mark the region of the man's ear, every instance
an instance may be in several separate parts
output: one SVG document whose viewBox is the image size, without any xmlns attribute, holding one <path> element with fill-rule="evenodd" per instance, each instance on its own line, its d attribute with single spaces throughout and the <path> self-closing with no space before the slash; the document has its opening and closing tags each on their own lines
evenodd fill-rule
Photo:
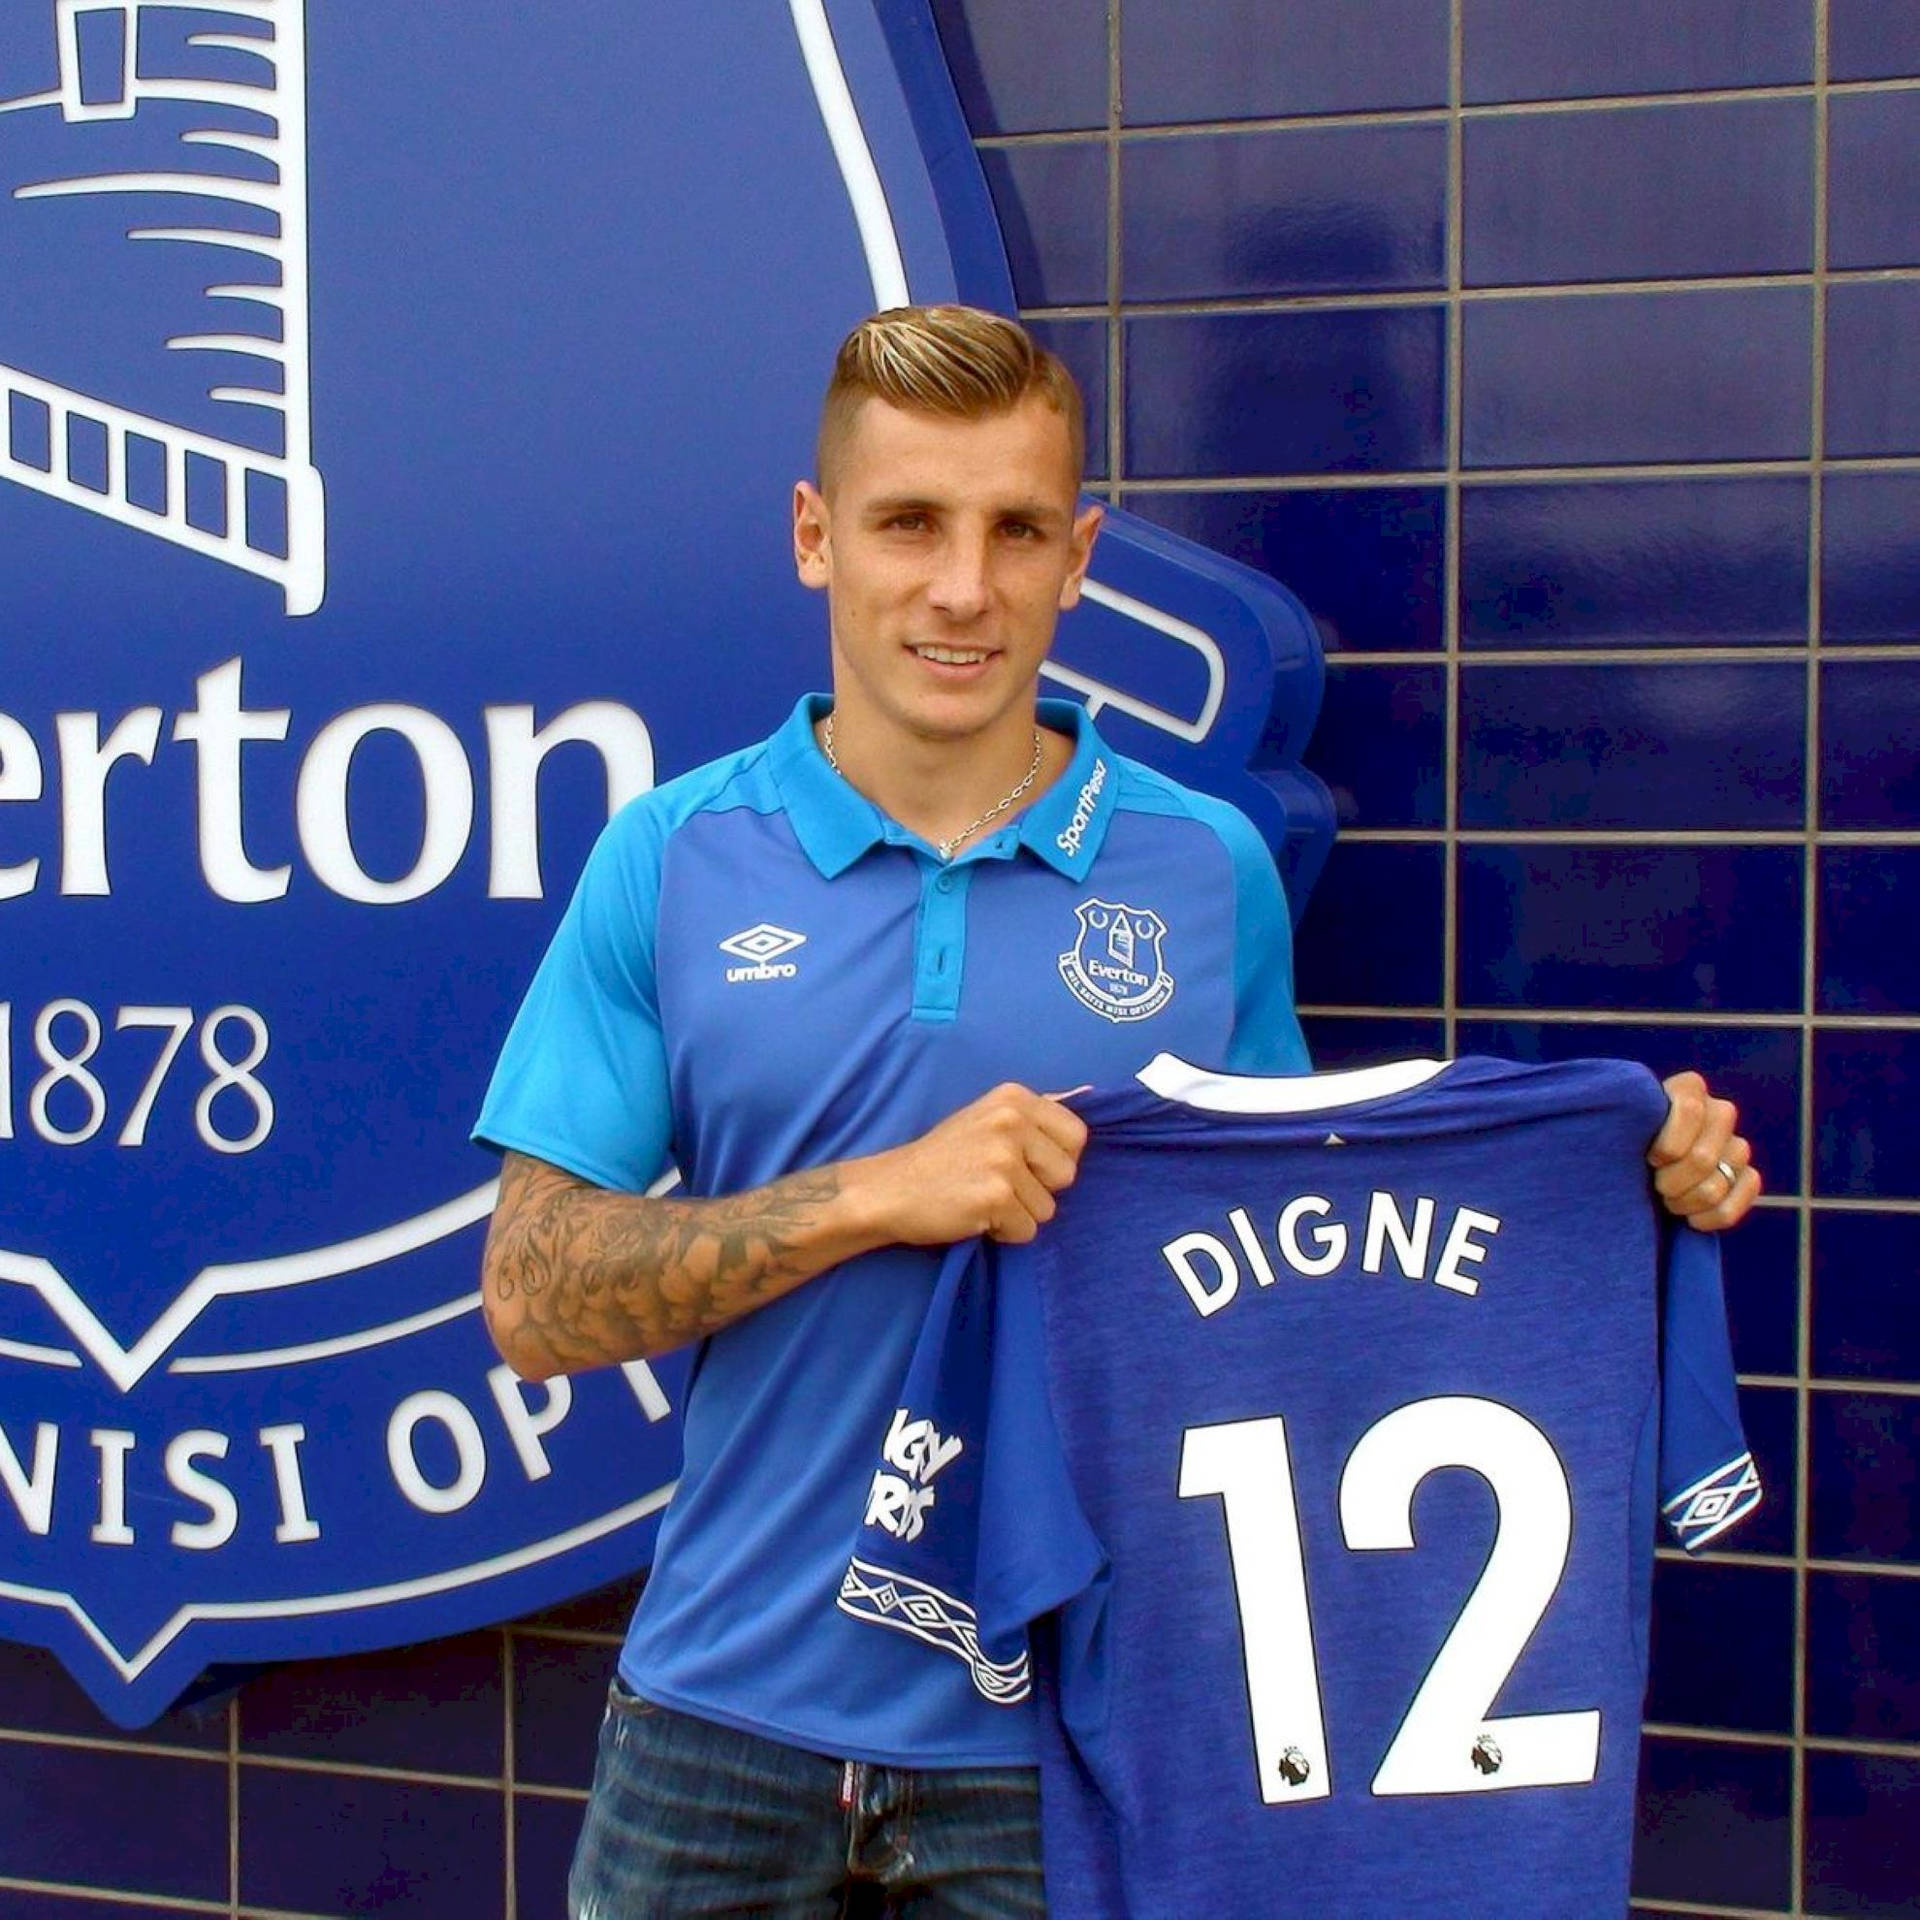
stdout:
<svg viewBox="0 0 1920 1920">
<path fill-rule="evenodd" d="M 1073 559 L 1071 569 L 1062 587 L 1058 602 L 1059 608 L 1064 612 L 1078 603 L 1097 534 L 1104 517 L 1104 507 L 1098 504 L 1090 504 L 1073 519 L 1069 537 L 1069 544 Z"/>
<path fill-rule="evenodd" d="M 818 590 L 827 587 L 831 574 L 830 518 L 827 503 L 818 489 L 809 480 L 796 481 L 793 497 L 793 547 L 797 575 L 803 585 Z"/>
</svg>

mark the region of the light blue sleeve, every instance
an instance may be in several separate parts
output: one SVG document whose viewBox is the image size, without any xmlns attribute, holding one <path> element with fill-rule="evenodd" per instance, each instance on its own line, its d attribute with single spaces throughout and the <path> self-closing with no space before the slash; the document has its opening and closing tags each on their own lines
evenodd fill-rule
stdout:
<svg viewBox="0 0 1920 1920">
<path fill-rule="evenodd" d="M 670 822 L 653 794 L 630 803 L 602 832 L 507 1037 L 474 1131 L 476 1141 L 537 1157 L 604 1188 L 643 1192 L 669 1164 L 672 1128 L 670 1089 L 657 998 L 654 958 L 662 854 Z"/>
<path fill-rule="evenodd" d="M 1292 1075 L 1310 1072 L 1311 1065 L 1294 1004 L 1291 918 L 1272 855 L 1254 827 L 1238 810 L 1222 804 L 1208 813 L 1231 855 L 1235 886 L 1234 1025 L 1225 1065 L 1228 1071 L 1252 1074 Z"/>
</svg>

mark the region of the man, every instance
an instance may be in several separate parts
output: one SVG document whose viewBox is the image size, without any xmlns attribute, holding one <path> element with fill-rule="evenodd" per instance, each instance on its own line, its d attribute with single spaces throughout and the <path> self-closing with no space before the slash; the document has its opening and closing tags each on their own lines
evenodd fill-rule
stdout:
<svg viewBox="0 0 1920 1920">
<path fill-rule="evenodd" d="M 515 1025 L 476 1133 L 508 1154 L 483 1268 L 487 1322 L 506 1360 L 532 1378 L 701 1343 L 686 1407 L 686 1465 L 619 1668 L 571 1890 L 578 1915 L 830 1912 L 860 1879 L 930 1915 L 1042 1912 L 1027 1710 L 983 1705 L 957 1662 L 930 1659 L 906 1636 L 873 1636 L 834 1607 L 852 1527 L 944 1246 L 975 1235 L 1031 1239 L 1074 1174 L 1086 1130 L 1042 1089 L 1125 1079 L 1159 1049 L 1240 1072 L 1304 1072 L 1284 903 L 1268 853 L 1241 815 L 1112 753 L 1075 707 L 1035 700 L 1058 613 L 1077 601 L 1102 513 L 1080 501 L 1081 401 L 1065 368 L 1012 323 L 963 308 L 876 315 L 843 344 L 822 414 L 816 483 L 795 487 L 792 536 L 800 579 L 828 594 L 833 699 L 808 698 L 773 738 L 647 794 L 608 826 Z M 1732 1223 L 1758 1190 L 1730 1108 L 1681 1075 L 1656 1178 L 1671 1207 L 1710 1227 Z M 644 1192 L 672 1161 L 690 1198 Z"/>
</svg>

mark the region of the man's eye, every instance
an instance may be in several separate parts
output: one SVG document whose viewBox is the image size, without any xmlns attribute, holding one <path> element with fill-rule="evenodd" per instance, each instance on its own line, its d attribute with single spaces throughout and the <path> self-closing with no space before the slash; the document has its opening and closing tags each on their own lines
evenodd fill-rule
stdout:
<svg viewBox="0 0 1920 1920">
<path fill-rule="evenodd" d="M 905 531 L 917 531 L 923 529 L 926 524 L 925 516 L 919 513 L 900 513 L 889 517 L 884 523 L 887 528 Z"/>
<path fill-rule="evenodd" d="M 1023 521 L 1010 521 L 1003 524 L 1003 531 L 1011 538 L 1018 540 L 1037 539 L 1041 537 L 1041 530 L 1031 523 Z"/>
</svg>

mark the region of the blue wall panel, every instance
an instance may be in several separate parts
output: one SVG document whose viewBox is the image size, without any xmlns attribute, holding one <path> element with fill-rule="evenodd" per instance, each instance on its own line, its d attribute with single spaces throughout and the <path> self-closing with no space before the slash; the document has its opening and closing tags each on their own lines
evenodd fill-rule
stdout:
<svg viewBox="0 0 1920 1920">
<path fill-rule="evenodd" d="M 1789 1819 L 1792 1791 L 1791 1755 L 1783 1748 L 1732 1746 L 1694 1738 L 1650 1737 L 1643 1744 L 1635 1893 L 1649 1900 L 1699 1903 L 1682 1910 L 1787 1912 L 1791 1898 L 1792 1866 Z"/>
<path fill-rule="evenodd" d="M 1446 143 L 1444 127 L 1425 123 L 1298 128 L 1135 142 L 1122 148 L 1122 245 L 1130 300 L 1196 300 L 1314 292 L 1421 288 L 1445 285 Z"/>
<path fill-rule="evenodd" d="M 1440 105 L 1447 99 L 1448 0 L 1372 0 L 1363 8 L 1276 7 L 1271 0 L 1127 0 L 1119 14 L 1122 122 L 1137 125 L 1347 112 Z M 983 9 L 976 0 L 969 12 L 989 11 L 1019 18 L 1029 10 L 1000 0 Z"/>
<path fill-rule="evenodd" d="M 1913 1910 L 1913 1888 L 1920 1883 L 1920 1831 L 1911 1814 L 1920 1793 L 1920 1764 L 1898 1756 L 1819 1752 L 1808 1755 L 1805 1881 L 1809 1912 L 1859 1916 L 1861 1920 L 1896 1920 Z"/>
<path fill-rule="evenodd" d="M 1910 456 L 1920 452 L 1920 283 L 1912 279 L 1867 279 L 1835 285 L 1829 294 L 1826 366 L 1827 451 L 1834 456 Z"/>
<path fill-rule="evenodd" d="M 1558 99 L 1804 83 L 1814 77 L 1814 9 L 1803 0 L 1623 0 L 1601 10 L 1578 0 L 1463 0 L 1463 98 L 1468 102 Z M 1858 0 L 1864 12 L 1875 0 Z"/>
<path fill-rule="evenodd" d="M 1808 582 L 1809 482 L 1795 477 L 1689 479 L 1678 476 L 1628 480 L 1542 479 L 1462 489 L 1460 644 L 1472 648 L 1533 649 L 1805 645 Z"/>
<path fill-rule="evenodd" d="M 1329 655 L 1349 647 L 1371 652 L 1436 649 L 1443 645 L 1446 497 L 1441 487 L 1289 489 L 1255 491 L 1142 492 L 1132 502 L 1144 516 L 1284 580 L 1310 604 L 1323 648 Z"/>
<path fill-rule="evenodd" d="M 1530 298 L 1475 302 L 1464 309 L 1464 459 L 1472 467 L 1644 464 L 1793 459 L 1809 451 L 1812 298 L 1805 288 L 1772 286 L 1588 294 L 1557 300 Z"/>
<path fill-rule="evenodd" d="M 1127 471 L 1148 476 L 1217 476 L 1266 473 L 1371 471 L 1427 467 L 1439 461 L 1443 442 L 1444 317 L 1436 307 L 1135 317 L 1126 322 Z"/>
<path fill-rule="evenodd" d="M 1768 99 L 1493 116 L 1468 121 L 1464 131 L 1464 278 L 1472 286 L 1650 279 L 1808 270 L 1812 265 L 1814 112 L 1810 99 Z"/>
<path fill-rule="evenodd" d="M 1805 804 L 1805 668 L 1796 663 L 1695 664 L 1683 661 L 1640 664 L 1596 663 L 1509 666 L 1475 661 L 1460 674 L 1459 821 L 1465 828 L 1544 830 L 1571 828 L 1642 830 L 1800 826 Z M 1692 767 L 1692 780 L 1684 791 L 1666 776 L 1676 758 Z"/>
</svg>

